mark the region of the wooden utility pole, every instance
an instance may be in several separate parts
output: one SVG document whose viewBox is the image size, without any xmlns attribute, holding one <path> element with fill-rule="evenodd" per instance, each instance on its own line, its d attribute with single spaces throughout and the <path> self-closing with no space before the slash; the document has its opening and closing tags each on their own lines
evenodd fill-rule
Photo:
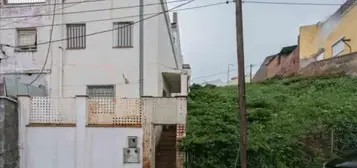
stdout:
<svg viewBox="0 0 357 168">
<path fill-rule="evenodd" d="M 241 141 L 240 147 L 241 151 L 241 168 L 247 168 L 247 128 L 246 107 L 245 86 L 245 76 L 244 55 L 243 34 L 243 26 L 242 5 L 242 0 L 236 0 L 236 26 L 237 46 L 237 50 L 238 72 L 238 88 L 239 110 L 240 117 Z"/>
</svg>

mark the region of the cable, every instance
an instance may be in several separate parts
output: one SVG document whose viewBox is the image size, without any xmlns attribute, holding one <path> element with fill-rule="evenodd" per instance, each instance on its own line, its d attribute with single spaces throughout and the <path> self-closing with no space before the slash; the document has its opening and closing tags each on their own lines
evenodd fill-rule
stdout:
<svg viewBox="0 0 357 168">
<path fill-rule="evenodd" d="M 40 72 L 37 76 L 33 81 L 28 84 L 31 85 L 35 82 L 35 81 L 39 79 L 39 78 L 42 74 L 46 66 L 48 59 L 51 47 L 51 42 L 50 44 L 49 42 L 48 47 L 46 55 L 45 61 L 42 68 Z M 53 27 L 55 20 L 55 16 L 56 4 L 55 2 L 53 9 L 52 24 L 52 28 L 51 26 L 49 41 L 52 41 L 52 38 L 54 26 Z"/>
<path fill-rule="evenodd" d="M 147 20 L 160 15 L 164 13 L 166 13 L 172 10 L 188 4 L 194 1 L 195 0 L 190 0 L 190 1 L 183 3 L 177 6 L 165 11 L 161 12 L 157 14 L 143 19 L 133 23 L 134 24 Z M 51 29 L 50 39 L 49 42 L 46 42 L 50 44 L 49 45 L 48 49 L 47 54 L 44 65 L 43 66 L 40 73 L 29 85 L 33 84 L 42 74 L 47 62 L 48 57 L 49 55 L 50 45 L 52 42 L 52 38 L 53 26 Z M 96 32 L 94 33 L 90 34 L 93 35 L 100 33 L 101 32 Z M 54 16 L 56 15 L 53 15 L 53 19 L 52 22 L 54 25 Z M 122 28 L 129 27 L 127 26 L 122 26 L 124 27 L 119 27 L 120 29 Z M 116 29 L 110 29 L 110 31 L 111 31 Z M 133 26 L 131 25 L 133 24 L 129 25 L 129 26 Z M 105 33 L 107 31 L 106 29 Z M 43 43 L 41 44 L 46 44 L 44 43 Z M 87 34 L 86 36 L 88 36 Z M 54 6 L 55 8 L 55 5 Z"/>
<path fill-rule="evenodd" d="M 181 6 L 176 7 L 166 11 L 157 13 L 154 13 L 152 16 L 144 18 L 144 19 L 134 22 L 130 25 L 120 27 L 120 29 L 123 28 L 127 28 L 125 27 L 131 26 L 145 20 L 150 19 L 159 15 L 166 12 L 174 11 L 178 11 L 189 10 L 201 8 L 211 6 L 219 5 L 223 4 L 227 4 L 227 2 L 211 4 L 199 6 L 187 8 L 175 10 L 172 10 L 181 7 Z M 111 28 L 113 29 L 109 29 L 92 33 L 85 35 L 77 36 L 76 38 L 82 37 L 86 37 L 95 35 L 104 33 L 114 31 L 112 30 L 116 30 L 119 28 Z M 37 43 L 37 47 L 39 45 L 43 45 L 45 44 L 58 42 L 70 39 L 68 38 L 65 38 L 61 39 L 55 40 L 43 42 L 41 43 Z M 0 44 L 5 46 L 14 48 L 16 47 L 8 44 Z M 187 3 L 182 3 L 184 4 L 189 3 L 185 2 Z M 189 1 L 190 2 L 193 0 Z"/>
<path fill-rule="evenodd" d="M 325 3 L 311 3 L 295 2 L 282 2 L 266 1 L 261 1 L 245 0 L 247 1 L 242 1 L 243 3 L 260 4 L 264 4 L 281 5 L 301 5 L 318 6 L 340 6 L 344 4 L 341 4 Z"/>
<path fill-rule="evenodd" d="M 84 23 L 100 22 L 105 21 L 111 20 L 122 19 L 130 18 L 139 17 L 139 15 L 131 15 L 127 16 L 111 18 L 101 19 L 93 20 L 81 21 Z M 180 9 L 174 10 L 171 11 L 173 12 L 183 11 L 187 10 L 203 8 L 208 7 L 220 5 L 225 4 L 227 4 L 227 2 L 215 3 L 211 4 L 203 5 L 192 7 Z M 48 24 L 46 25 L 31 26 L 34 28 L 39 27 L 44 27 L 53 26 L 50 24 Z M 70 24 L 72 23 L 57 23 L 59 24 L 54 24 L 54 26 L 60 26 Z M 4 28 L 0 30 L 7 30 L 18 29 L 15 27 L 10 27 L 8 28 Z M 154 13 L 148 13 L 144 14 L 144 16 L 153 15 L 158 13 L 156 12 Z"/>
<path fill-rule="evenodd" d="M 65 4 L 63 5 L 70 4 L 76 4 L 84 2 L 82 1 L 75 1 L 77 2 L 72 2 L 56 3 L 52 3 L 36 4 L 38 3 L 34 4 L 29 3 L 27 4 L 19 4 L 13 3 L 3 4 L 6 5 L 11 5 L 9 6 L 4 6 L 0 7 L 1 8 L 5 9 L 12 8 L 27 8 L 46 6 L 53 6 L 54 4 L 59 5 Z M 108 0 L 88 0 L 85 2 L 95 2 L 106 1 Z"/>
<path fill-rule="evenodd" d="M 69 12 L 59 13 L 54 14 L 56 15 L 66 15 L 82 13 L 95 12 L 103 11 L 114 10 L 123 9 L 136 8 L 141 6 L 139 5 L 135 5 L 133 6 L 127 6 L 112 8 L 94 9 L 90 10 L 78 11 Z M 14 16 L 4 17 L 0 17 L 0 20 L 9 19 L 19 18 L 23 18 L 45 16 L 52 16 L 52 14 L 44 13 L 45 14 L 32 15 L 28 15 Z M 189 1 L 187 0 L 174 0 L 166 3 L 175 3 L 185 1 Z M 149 6 L 158 5 L 162 3 L 153 3 L 151 4 L 146 4 L 143 6 Z"/>
<path fill-rule="evenodd" d="M 1 28 L 2 27 L 16 23 L 17 23 L 28 20 L 32 18 L 39 17 L 43 15 L 41 14 L 37 14 L 39 15 L 34 15 L 34 16 L 30 18 L 24 18 L 26 19 L 17 20 L 9 23 L 3 24 L 5 25 L 0 25 L 0 30 Z M 53 10 L 52 12 L 54 15 L 56 11 L 65 9 L 71 7 L 72 7 L 79 4 L 87 2 L 87 0 L 84 1 L 80 2 L 79 2 L 75 4 L 70 5 L 65 7 L 60 8 L 56 10 Z M 104 1 L 102 0 L 97 0 L 100 1 Z M 42 14 L 46 14 L 48 13 L 44 13 Z"/>
</svg>

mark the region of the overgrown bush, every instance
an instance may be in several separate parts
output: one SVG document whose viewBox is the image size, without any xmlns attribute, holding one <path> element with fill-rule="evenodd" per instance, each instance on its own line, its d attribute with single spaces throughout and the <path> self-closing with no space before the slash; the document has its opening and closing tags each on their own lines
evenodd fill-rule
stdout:
<svg viewBox="0 0 357 168">
<path fill-rule="evenodd" d="M 248 159 L 250 168 L 321 168 L 324 161 L 344 151 L 355 148 L 357 144 L 357 79 L 345 76 L 331 76 L 327 77 L 303 78 L 299 77 L 283 79 L 273 79 L 257 84 L 247 84 L 248 132 Z M 233 168 L 236 163 L 239 146 L 239 121 L 237 113 L 236 87 L 218 87 L 193 85 L 189 94 L 187 134 L 180 144 L 181 150 L 189 154 L 187 165 L 192 168 Z M 237 165 L 239 168 L 239 158 Z"/>
</svg>

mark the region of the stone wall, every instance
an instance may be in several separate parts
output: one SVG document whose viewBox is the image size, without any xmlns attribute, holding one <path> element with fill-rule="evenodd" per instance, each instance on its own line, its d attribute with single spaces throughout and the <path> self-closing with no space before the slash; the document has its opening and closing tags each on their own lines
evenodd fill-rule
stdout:
<svg viewBox="0 0 357 168">
<path fill-rule="evenodd" d="M 300 75 L 305 76 L 316 76 L 324 74 L 324 75 L 333 74 L 344 74 L 353 76 L 357 76 L 357 52 L 356 52 L 344 55 L 323 60 L 311 63 L 300 71 Z"/>
<path fill-rule="evenodd" d="M 0 168 L 18 168 L 19 151 L 18 150 L 18 119 L 17 104 L 15 100 L 3 96 L 1 97 L 0 98 Z"/>
</svg>

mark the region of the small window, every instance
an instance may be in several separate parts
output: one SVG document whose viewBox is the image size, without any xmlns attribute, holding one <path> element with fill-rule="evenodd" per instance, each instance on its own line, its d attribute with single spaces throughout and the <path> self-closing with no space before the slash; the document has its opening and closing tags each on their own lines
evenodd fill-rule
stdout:
<svg viewBox="0 0 357 168">
<path fill-rule="evenodd" d="M 113 25 L 113 30 L 114 28 L 113 35 L 113 47 L 120 48 L 125 48 L 132 47 L 132 36 L 133 32 L 132 31 L 133 27 L 133 23 L 131 22 L 115 22 Z"/>
<path fill-rule="evenodd" d="M 20 52 L 32 52 L 37 50 L 37 33 L 36 28 L 28 28 L 24 29 L 17 29 L 17 44 L 15 50 L 15 51 Z"/>
<path fill-rule="evenodd" d="M 88 96 L 91 97 L 115 97 L 115 90 L 113 85 L 103 85 L 101 86 L 90 86 L 86 87 L 88 88 Z"/>
<path fill-rule="evenodd" d="M 324 58 L 324 52 L 323 52 L 317 56 L 317 61 L 323 60 Z"/>
<path fill-rule="evenodd" d="M 341 39 L 332 45 L 332 57 L 334 57 L 338 55 L 344 51 L 345 45 L 343 41 L 343 38 L 341 38 Z"/>
<path fill-rule="evenodd" d="M 67 24 L 67 49 L 85 49 L 86 47 L 86 25 L 84 24 Z"/>
</svg>

